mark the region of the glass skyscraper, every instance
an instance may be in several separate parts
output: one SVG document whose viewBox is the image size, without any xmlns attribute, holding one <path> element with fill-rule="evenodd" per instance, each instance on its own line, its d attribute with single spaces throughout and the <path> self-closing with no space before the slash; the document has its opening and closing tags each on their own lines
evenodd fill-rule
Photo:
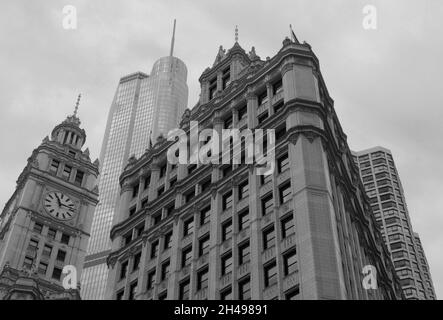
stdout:
<svg viewBox="0 0 443 320">
<path fill-rule="evenodd" d="M 183 61 L 173 56 L 171 47 L 171 54 L 156 61 L 149 76 L 141 72 L 131 74 L 120 79 L 109 113 L 100 156 L 99 203 L 95 211 L 82 280 L 81 285 L 81 295 L 83 299 L 103 299 L 105 290 L 108 271 L 106 263 L 106 259 L 109 252 L 111 243 L 109 237 L 113 223 L 115 207 L 120 193 L 120 189 L 118 179 L 129 158 L 133 155 L 140 157 L 150 145 L 150 138 L 155 144 L 155 139 L 162 134 L 166 137 L 168 131 L 178 126 L 181 117 L 187 106 L 188 95 L 187 78 L 187 68 Z"/>
</svg>

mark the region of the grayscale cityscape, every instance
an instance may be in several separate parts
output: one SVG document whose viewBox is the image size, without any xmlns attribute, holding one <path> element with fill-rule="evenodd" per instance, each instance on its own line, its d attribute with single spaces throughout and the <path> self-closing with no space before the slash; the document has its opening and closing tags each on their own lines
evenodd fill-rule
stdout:
<svg viewBox="0 0 443 320">
<path fill-rule="evenodd" d="M 0 160 L 0 300 L 436 300 L 443 296 L 443 239 L 441 143 L 443 112 L 439 70 L 443 70 L 442 3 L 435 1 L 328 1 L 324 3 L 301 0 L 255 1 L 79 1 L 19 1 L 2 3 L 0 69 L 0 130 L 2 153 Z"/>
</svg>

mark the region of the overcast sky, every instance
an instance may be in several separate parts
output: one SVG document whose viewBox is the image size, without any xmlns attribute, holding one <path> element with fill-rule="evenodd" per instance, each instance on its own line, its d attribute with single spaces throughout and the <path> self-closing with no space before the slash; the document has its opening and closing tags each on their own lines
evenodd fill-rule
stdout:
<svg viewBox="0 0 443 320">
<path fill-rule="evenodd" d="M 358 150 L 380 145 L 392 150 L 405 192 L 414 230 L 420 233 L 438 297 L 443 298 L 443 195 L 443 146 L 443 105 L 442 73 L 443 69 L 443 2 L 436 0 L 361 1 L 357 0 L 219 1 L 197 0 L 187 1 L 115 1 L 105 0 L 83 1 L 3 1 L 0 12 L 0 144 L 2 152 L 0 159 L 0 206 L 13 194 L 16 180 L 32 151 L 51 130 L 71 113 L 78 93 L 82 93 L 79 115 L 88 136 L 86 144 L 90 149 L 93 160 L 98 157 L 108 112 L 119 78 L 135 71 L 150 72 L 153 64 L 159 57 L 168 55 L 173 18 L 177 18 L 175 53 L 188 66 L 189 108 L 193 107 L 198 100 L 199 90 L 198 78 L 206 67 L 212 65 L 220 44 L 229 49 L 233 44 L 235 24 L 239 25 L 239 43 L 248 52 L 253 45 L 261 58 L 275 55 L 288 32 L 288 24 L 292 24 L 299 39 L 309 42 L 320 61 L 321 69 L 351 149 Z M 376 5 L 378 22 L 376 31 L 362 28 L 363 7 L 368 4 Z M 63 6 L 69 4 L 77 8 L 78 25 L 76 30 L 62 29 Z"/>
</svg>

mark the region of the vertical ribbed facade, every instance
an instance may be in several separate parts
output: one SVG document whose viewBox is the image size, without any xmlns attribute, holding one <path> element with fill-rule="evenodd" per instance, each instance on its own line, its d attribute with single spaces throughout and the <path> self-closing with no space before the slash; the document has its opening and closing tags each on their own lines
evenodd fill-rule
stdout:
<svg viewBox="0 0 443 320">
<path fill-rule="evenodd" d="M 129 159 L 133 155 L 138 157 L 149 147 L 150 139 L 153 140 L 161 134 L 166 135 L 169 130 L 178 126 L 179 119 L 187 106 L 188 90 L 186 82 L 187 72 L 185 64 L 176 57 L 169 56 L 160 59 L 155 63 L 150 75 L 139 72 L 121 78 L 113 101 L 110 110 L 100 156 L 101 174 L 99 183 L 100 201 L 95 212 L 84 272 L 82 278 L 82 299 L 103 299 L 108 271 L 105 261 L 110 248 L 109 234 L 113 223 L 115 207 L 120 194 L 118 179 Z"/>
<path fill-rule="evenodd" d="M 426 259 L 418 237 L 413 231 L 401 182 L 390 150 L 380 147 L 376 147 L 353 153 L 355 162 L 359 167 L 361 177 L 374 214 L 382 233 L 383 237 L 388 248 L 403 290 L 406 299 L 436 299 Z"/>
</svg>

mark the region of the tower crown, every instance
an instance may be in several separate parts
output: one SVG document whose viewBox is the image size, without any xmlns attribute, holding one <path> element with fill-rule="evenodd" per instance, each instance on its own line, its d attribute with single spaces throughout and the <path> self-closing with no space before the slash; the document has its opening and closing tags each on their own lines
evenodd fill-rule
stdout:
<svg viewBox="0 0 443 320">
<path fill-rule="evenodd" d="M 76 103 L 74 113 L 66 118 L 65 120 L 54 128 L 51 134 L 51 139 L 65 145 L 68 145 L 76 149 L 81 149 L 84 144 L 86 140 L 86 134 L 84 130 L 80 128 L 80 120 L 77 115 L 78 108 L 81 95 L 79 95 Z"/>
</svg>

